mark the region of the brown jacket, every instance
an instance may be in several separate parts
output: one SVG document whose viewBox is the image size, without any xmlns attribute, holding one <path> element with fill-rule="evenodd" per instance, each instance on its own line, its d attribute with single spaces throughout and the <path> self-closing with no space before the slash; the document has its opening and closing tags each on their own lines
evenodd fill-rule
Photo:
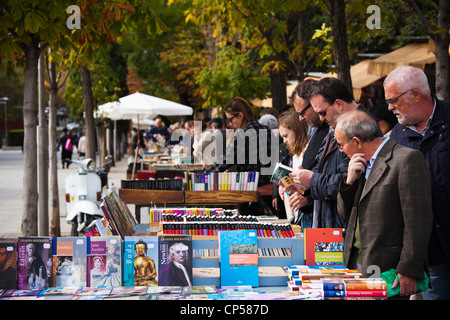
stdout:
<svg viewBox="0 0 450 320">
<path fill-rule="evenodd" d="M 345 178 L 341 181 L 338 199 L 338 213 L 348 223 L 344 243 L 344 261 L 348 265 L 351 251 L 353 246 L 357 218 L 359 214 L 359 224 L 361 247 L 362 269 L 364 276 L 370 276 L 375 269 L 369 266 L 378 266 L 381 273 L 393 268 L 398 272 L 417 279 L 423 279 L 423 273 L 427 259 L 427 248 L 431 232 L 432 220 L 430 176 L 423 156 L 419 151 L 404 147 L 396 143 L 393 139 L 389 139 L 380 151 L 374 163 L 366 182 L 363 174 L 353 185 L 346 185 Z"/>
</svg>

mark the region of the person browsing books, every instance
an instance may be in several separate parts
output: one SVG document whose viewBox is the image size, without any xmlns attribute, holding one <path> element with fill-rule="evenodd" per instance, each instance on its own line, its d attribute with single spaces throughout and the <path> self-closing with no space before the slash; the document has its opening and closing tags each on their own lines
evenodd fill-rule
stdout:
<svg viewBox="0 0 450 320">
<path fill-rule="evenodd" d="M 312 170 L 317 164 L 323 149 L 326 137 L 329 132 L 329 125 L 316 113 L 312 107 L 309 99 L 311 91 L 317 80 L 307 79 L 297 85 L 290 98 L 291 102 L 298 114 L 299 120 L 307 123 L 310 129 L 308 135 L 308 144 L 301 165 L 303 169 Z M 305 190 L 304 195 L 308 200 L 308 204 L 302 207 L 301 205 L 299 219 L 296 223 L 301 225 L 303 229 L 312 227 L 314 202 L 310 190 Z M 296 195 L 290 197 L 290 201 L 295 201 Z"/>
<path fill-rule="evenodd" d="M 384 82 L 385 97 L 389 110 L 395 114 L 399 122 L 391 132 L 391 139 L 402 145 L 419 150 L 424 154 L 432 178 L 433 224 L 432 233 L 428 251 L 431 288 L 423 293 L 423 300 L 436 299 L 450 300 L 450 217 L 449 213 L 450 201 L 450 167 L 448 163 L 450 156 L 450 101 L 441 100 L 432 95 L 426 74 L 420 69 L 408 66 L 402 66 L 389 73 Z"/>
<path fill-rule="evenodd" d="M 431 181 L 424 157 L 420 152 L 400 145 L 388 137 L 379 137 L 376 121 L 365 112 L 356 110 L 348 112 L 338 117 L 335 132 L 336 142 L 341 151 L 350 157 L 347 175 L 340 181 L 337 205 L 339 215 L 348 224 L 344 241 L 344 263 L 349 268 L 356 268 L 366 277 L 372 276 L 373 271 L 382 273 L 393 269 L 397 270 L 399 282 L 394 281 L 393 288 L 400 284 L 400 296 L 407 297 L 417 292 L 417 279 L 423 279 L 427 260 L 427 248 L 431 230 L 432 219 L 431 202 Z"/>
<path fill-rule="evenodd" d="M 288 155 L 284 159 L 280 159 L 282 164 L 295 168 L 296 168 L 302 164 L 304 153 L 308 143 L 307 130 L 307 126 L 306 122 L 300 121 L 296 111 L 286 111 L 279 118 L 279 127 L 278 125 L 279 134 L 286 146 L 288 151 Z M 280 185 L 278 189 L 281 198 L 284 202 L 287 218 L 291 221 L 298 221 L 299 208 L 306 206 L 308 203 L 307 199 L 297 192 L 291 194 L 286 192 L 286 188 Z M 290 200 L 291 196 L 293 199 L 292 203 Z"/>
</svg>

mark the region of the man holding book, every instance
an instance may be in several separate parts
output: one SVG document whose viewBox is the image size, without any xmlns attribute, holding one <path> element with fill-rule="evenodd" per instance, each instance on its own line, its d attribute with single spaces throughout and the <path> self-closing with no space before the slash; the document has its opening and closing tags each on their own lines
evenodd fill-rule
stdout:
<svg viewBox="0 0 450 320">
<path fill-rule="evenodd" d="M 400 285 L 400 296 L 406 297 L 417 292 L 417 280 L 423 279 L 427 258 L 427 248 L 432 226 L 431 193 L 431 179 L 423 155 L 418 151 L 398 145 L 393 139 L 378 136 L 378 126 L 372 117 L 361 111 L 351 111 L 339 117 L 335 129 L 335 136 L 338 147 L 350 157 L 347 175 L 340 181 L 338 199 L 338 213 L 348 225 L 344 242 L 344 261 L 347 267 L 359 269 L 366 277 L 371 276 L 374 271 L 383 272 L 395 269 L 398 274 L 399 283 L 394 282 L 393 287 Z"/>
</svg>

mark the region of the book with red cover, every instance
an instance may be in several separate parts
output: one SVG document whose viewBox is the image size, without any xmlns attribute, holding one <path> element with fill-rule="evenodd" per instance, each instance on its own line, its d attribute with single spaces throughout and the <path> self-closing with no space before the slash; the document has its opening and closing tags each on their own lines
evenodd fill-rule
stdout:
<svg viewBox="0 0 450 320">
<path fill-rule="evenodd" d="M 304 230 L 305 258 L 306 265 L 336 266 L 343 265 L 343 230 L 340 228 L 307 228 Z"/>
</svg>

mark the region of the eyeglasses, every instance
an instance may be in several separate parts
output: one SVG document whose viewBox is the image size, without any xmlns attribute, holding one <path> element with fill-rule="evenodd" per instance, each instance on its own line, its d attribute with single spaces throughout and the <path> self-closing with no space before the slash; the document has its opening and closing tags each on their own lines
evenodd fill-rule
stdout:
<svg viewBox="0 0 450 320">
<path fill-rule="evenodd" d="M 298 115 L 304 117 L 304 115 L 303 115 L 306 110 L 311 107 L 311 106 L 310 102 L 302 111 L 298 112 Z"/>
<path fill-rule="evenodd" d="M 323 110 L 316 112 L 319 116 L 325 117 L 327 112 L 327 109 L 333 104 L 328 105 L 324 110 Z"/>
<path fill-rule="evenodd" d="M 393 99 L 387 99 L 385 100 L 388 105 L 395 105 L 396 101 L 402 96 L 408 92 L 412 91 L 415 89 L 413 88 L 414 89 L 410 89 L 400 94 L 400 95 Z"/>
<path fill-rule="evenodd" d="M 354 141 L 353 140 L 352 138 L 351 140 L 347 140 L 347 141 L 341 144 L 336 140 L 336 144 L 340 150 L 341 151 L 343 151 L 344 146 L 349 143 Z"/>
<path fill-rule="evenodd" d="M 226 123 L 232 123 L 233 119 L 239 114 L 235 114 L 230 118 L 226 118 Z"/>
</svg>

